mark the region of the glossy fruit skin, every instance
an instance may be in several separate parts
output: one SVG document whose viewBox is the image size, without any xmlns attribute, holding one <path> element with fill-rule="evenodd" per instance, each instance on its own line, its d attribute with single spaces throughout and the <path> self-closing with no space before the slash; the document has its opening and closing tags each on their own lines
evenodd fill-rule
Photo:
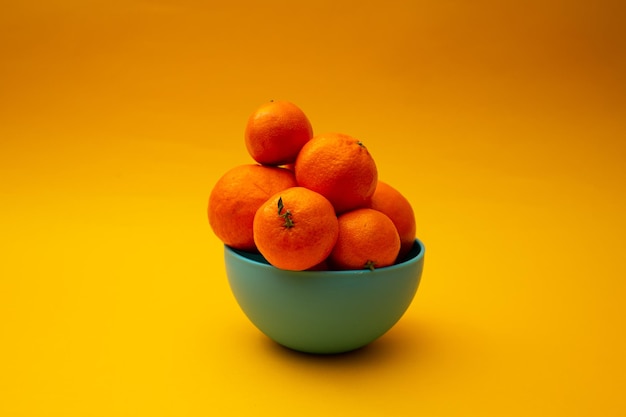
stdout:
<svg viewBox="0 0 626 417">
<path fill-rule="evenodd" d="M 349 135 L 341 133 L 328 133 L 315 136 L 303 146 L 296 160 L 294 168 L 298 184 L 324 195 L 333 205 L 337 214 L 365 206 L 373 194 L 377 185 L 378 173 L 375 162 L 365 145 L 359 140 Z"/>
<path fill-rule="evenodd" d="M 333 268 L 342 270 L 375 269 L 392 265 L 396 261 L 400 248 L 400 239 L 396 227 L 388 216 L 379 211 L 368 208 L 361 208 L 344 213 L 338 217 L 339 231 L 337 241 L 329 257 L 329 261 Z"/>
<path fill-rule="evenodd" d="M 324 197 L 318 193 L 302 187 L 293 187 L 282 191 L 269 198 L 257 211 L 253 223 L 253 231 L 255 243 L 261 254 L 274 266 L 281 269 L 299 271 L 313 268 L 325 261 L 335 244 L 338 234 L 338 221 L 331 203 Z"/>
<path fill-rule="evenodd" d="M 379 180 L 375 191 L 370 201 L 368 206 L 385 214 L 392 220 L 398 231 L 401 242 L 401 248 L 398 256 L 401 258 L 412 248 L 416 235 L 416 220 L 413 208 L 408 199 L 395 188 L 385 182 Z"/>
<path fill-rule="evenodd" d="M 264 166 L 256 164 L 245 164 L 232 168 L 222 175 L 213 188 L 209 197 L 207 212 L 210 226 L 217 237 L 224 243 L 234 248 L 249 251 L 257 251 L 253 234 L 253 220 L 257 210 L 270 196 L 280 191 L 296 185 L 294 173 L 283 168 Z"/>
<path fill-rule="evenodd" d="M 291 102 L 278 100 L 269 102 L 262 105 L 252 113 L 247 121 L 244 136 L 246 148 L 250 156 L 260 164 L 276 166 L 294 163 L 300 150 L 313 136 L 313 129 L 307 116 L 300 108 Z"/>
</svg>

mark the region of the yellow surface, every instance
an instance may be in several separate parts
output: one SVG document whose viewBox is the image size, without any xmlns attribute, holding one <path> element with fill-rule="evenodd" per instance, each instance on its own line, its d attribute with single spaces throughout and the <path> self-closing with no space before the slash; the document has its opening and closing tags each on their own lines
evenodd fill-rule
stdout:
<svg viewBox="0 0 626 417">
<path fill-rule="evenodd" d="M 625 416 L 626 206 L 626 63 L 623 1 L 474 2 L 328 1 L 303 2 L 99 1 L 48 1 L 7 2 L 0 13 L 0 415 L 5 416 L 515 416 Z M 307 356 L 276 347 L 251 326 L 234 301 L 226 282 L 220 242 L 211 233 L 204 210 L 213 183 L 228 167 L 249 161 L 243 142 L 244 120 L 261 103 L 271 98 L 293 100 L 308 114 L 316 132 L 341 131 L 363 139 L 376 159 L 381 177 L 401 190 L 415 206 L 419 236 L 428 247 L 422 284 L 410 310 L 388 334 L 361 351 L 334 357 Z"/>
</svg>

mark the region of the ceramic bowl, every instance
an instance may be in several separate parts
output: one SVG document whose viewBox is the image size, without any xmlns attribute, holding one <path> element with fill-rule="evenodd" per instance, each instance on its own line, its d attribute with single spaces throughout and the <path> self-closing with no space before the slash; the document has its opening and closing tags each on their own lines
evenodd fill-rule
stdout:
<svg viewBox="0 0 626 417">
<path fill-rule="evenodd" d="M 395 325 L 411 304 L 420 282 L 424 263 L 425 247 L 417 238 L 412 249 L 402 261 L 392 266 L 370 270 L 330 271 L 287 271 L 271 266 L 261 255 L 235 250 L 225 245 L 224 249 L 226 272 L 230 287 L 238 304 L 250 321 L 263 333 L 276 342 L 291 349 L 304 352 L 322 354 L 346 352 L 365 346 L 383 335 Z"/>
</svg>

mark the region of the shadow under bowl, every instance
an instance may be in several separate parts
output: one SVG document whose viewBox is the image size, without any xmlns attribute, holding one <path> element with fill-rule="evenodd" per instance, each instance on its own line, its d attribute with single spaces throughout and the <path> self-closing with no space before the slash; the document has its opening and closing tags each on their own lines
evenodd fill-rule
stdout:
<svg viewBox="0 0 626 417">
<path fill-rule="evenodd" d="M 260 254 L 245 252 L 224 246 L 226 272 L 230 287 L 241 309 L 252 323 L 263 333 L 276 342 L 291 349 L 309 353 L 326 354 L 346 352 L 365 346 L 383 335 L 395 325 L 409 307 L 416 293 L 422 275 L 425 251 L 423 243 L 416 238 L 413 248 L 403 260 L 392 266 L 371 270 L 329 271 L 294 271 L 282 270 L 270 265 Z"/>
</svg>

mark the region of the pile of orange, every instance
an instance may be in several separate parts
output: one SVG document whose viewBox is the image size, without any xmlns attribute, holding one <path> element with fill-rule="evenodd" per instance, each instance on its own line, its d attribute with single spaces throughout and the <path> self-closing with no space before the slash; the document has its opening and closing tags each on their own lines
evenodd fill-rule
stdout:
<svg viewBox="0 0 626 417">
<path fill-rule="evenodd" d="M 254 163 L 234 167 L 222 176 L 211 191 L 208 206 L 208 218 L 212 230 L 223 243 L 233 248 L 262 254 L 270 264 L 278 268 L 297 271 L 308 270 L 326 270 L 371 269 L 389 266 L 403 259 L 415 243 L 416 223 L 411 203 L 396 189 L 379 179 L 376 163 L 364 143 L 344 133 L 330 133 L 314 135 L 310 120 L 299 107 L 289 101 L 271 101 L 257 108 L 247 121 L 244 135 L 246 148 Z"/>
</svg>

